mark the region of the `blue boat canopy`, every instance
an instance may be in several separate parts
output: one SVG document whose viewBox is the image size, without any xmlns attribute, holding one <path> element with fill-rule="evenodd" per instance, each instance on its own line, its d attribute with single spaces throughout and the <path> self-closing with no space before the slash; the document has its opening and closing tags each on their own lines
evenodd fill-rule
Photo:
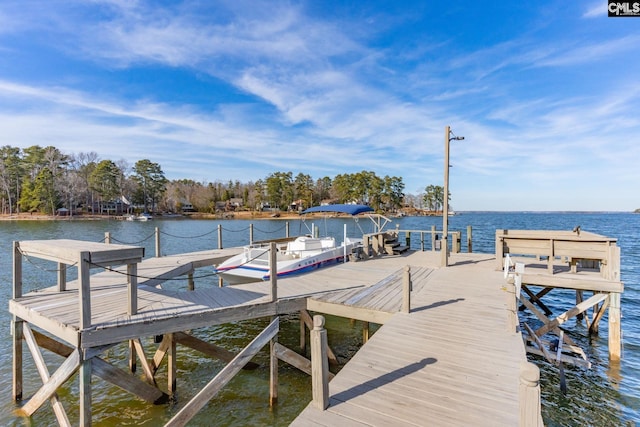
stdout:
<svg viewBox="0 0 640 427">
<path fill-rule="evenodd" d="M 326 212 L 343 213 L 353 215 L 357 215 L 361 213 L 375 211 L 370 207 L 365 205 L 357 204 L 335 204 L 331 205 L 317 206 L 306 209 L 301 213 L 304 214 L 318 212 Z"/>
</svg>

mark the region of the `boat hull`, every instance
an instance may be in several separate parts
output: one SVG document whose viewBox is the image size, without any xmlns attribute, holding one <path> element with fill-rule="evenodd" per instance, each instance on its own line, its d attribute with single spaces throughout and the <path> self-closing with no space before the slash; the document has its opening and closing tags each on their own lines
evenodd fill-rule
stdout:
<svg viewBox="0 0 640 427">
<path fill-rule="evenodd" d="M 254 259 L 249 252 L 232 258 L 221 264 L 216 270 L 217 274 L 230 285 L 269 280 L 270 276 L 268 261 L 268 250 L 262 249 L 263 253 Z M 339 263 L 344 261 L 345 248 L 343 245 L 323 250 L 312 255 L 295 258 L 281 260 L 277 260 L 277 277 L 287 277 L 310 272 L 319 268 Z M 346 245 L 346 253 L 349 254 L 358 243 L 353 242 Z M 286 253 L 279 256 L 286 257 Z"/>
</svg>

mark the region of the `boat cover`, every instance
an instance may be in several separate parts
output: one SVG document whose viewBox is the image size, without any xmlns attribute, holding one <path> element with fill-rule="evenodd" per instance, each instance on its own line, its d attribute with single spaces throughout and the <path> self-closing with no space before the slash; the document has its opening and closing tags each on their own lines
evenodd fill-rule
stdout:
<svg viewBox="0 0 640 427">
<path fill-rule="evenodd" d="M 370 207 L 365 205 L 357 204 L 335 204 L 331 205 L 328 205 L 312 207 L 305 210 L 301 213 L 304 214 L 318 212 L 327 212 L 344 213 L 352 215 L 357 215 L 361 213 L 375 211 Z"/>
</svg>

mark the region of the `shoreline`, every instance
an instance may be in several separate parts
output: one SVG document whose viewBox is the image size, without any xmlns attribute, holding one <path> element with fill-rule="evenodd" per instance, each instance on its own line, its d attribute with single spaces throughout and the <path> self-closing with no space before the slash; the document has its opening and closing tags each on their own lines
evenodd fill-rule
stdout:
<svg viewBox="0 0 640 427">
<path fill-rule="evenodd" d="M 271 213 L 265 212 L 229 212 L 231 213 L 218 214 L 198 213 L 180 214 L 169 216 L 158 215 L 152 217 L 155 219 L 181 219 L 226 220 L 240 219 L 244 220 L 255 219 L 295 219 L 300 218 L 300 214 L 282 213 L 277 217 L 273 217 Z M 58 221 L 115 220 L 125 220 L 124 215 L 103 215 L 85 214 L 68 216 L 22 213 L 16 214 L 0 214 L 0 221 Z"/>
</svg>

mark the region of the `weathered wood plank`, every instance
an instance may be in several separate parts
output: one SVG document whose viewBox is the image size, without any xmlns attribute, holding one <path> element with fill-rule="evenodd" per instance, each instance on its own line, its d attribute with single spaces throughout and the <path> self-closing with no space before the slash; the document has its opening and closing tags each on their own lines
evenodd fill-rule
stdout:
<svg viewBox="0 0 640 427">
<path fill-rule="evenodd" d="M 275 346 L 275 352 L 278 358 L 283 361 L 293 366 L 301 371 L 310 375 L 312 374 L 311 365 L 311 361 L 303 356 L 290 349 L 278 343 Z M 329 380 L 335 376 L 329 372 Z"/>
<path fill-rule="evenodd" d="M 226 366 L 171 419 L 164 427 L 171 427 L 184 426 L 211 398 L 239 372 L 244 364 L 248 361 L 279 332 L 279 318 L 276 317 L 265 329 Z"/>
<path fill-rule="evenodd" d="M 43 386 L 41 387 L 24 406 L 17 410 L 18 414 L 29 417 L 47 400 L 51 398 L 58 388 L 63 384 L 77 371 L 80 366 L 80 357 L 79 352 L 76 348 L 71 354 L 62 364 Z"/>
<path fill-rule="evenodd" d="M 228 362 L 234 359 L 238 355 L 234 353 L 216 345 L 201 340 L 191 335 L 181 332 L 174 333 L 174 338 L 178 344 L 186 346 L 209 356 Z M 252 370 L 257 369 L 259 365 L 253 362 L 247 362 L 243 369 Z"/>
<path fill-rule="evenodd" d="M 48 369 L 40 351 L 38 345 L 29 325 L 24 325 L 24 337 L 31 353 L 38 372 L 43 382 L 46 383 L 50 378 Z M 54 392 L 50 399 L 53 410 L 59 425 L 62 426 L 71 426 L 67 415 L 57 394 Z"/>
<path fill-rule="evenodd" d="M 596 304 L 606 299 L 609 294 L 596 294 L 567 311 L 558 316 L 550 322 L 536 330 L 536 335 L 541 336 L 562 324 L 572 317 L 576 316 L 578 314 L 583 312 L 592 307 Z"/>
</svg>

